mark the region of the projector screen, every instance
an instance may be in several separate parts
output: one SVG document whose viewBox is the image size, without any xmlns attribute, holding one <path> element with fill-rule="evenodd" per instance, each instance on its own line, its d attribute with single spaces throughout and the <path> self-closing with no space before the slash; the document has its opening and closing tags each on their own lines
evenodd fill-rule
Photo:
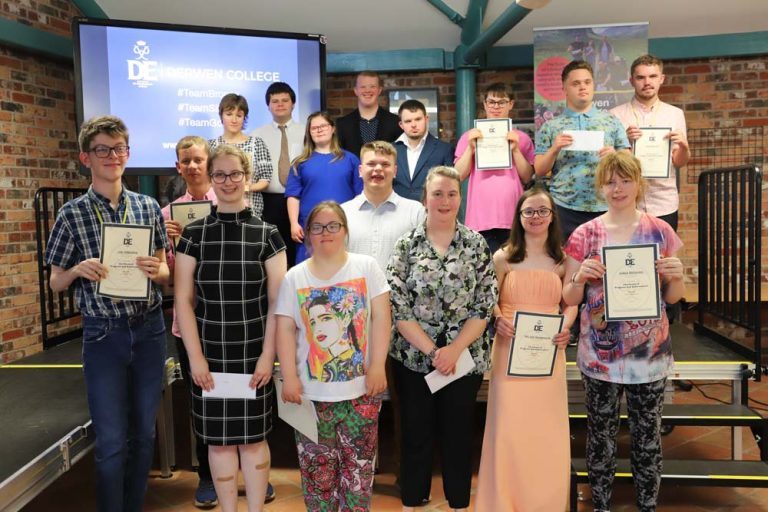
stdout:
<svg viewBox="0 0 768 512">
<path fill-rule="evenodd" d="M 175 144 L 184 135 L 199 135 L 209 140 L 223 134 L 218 112 L 219 101 L 226 93 L 237 93 L 248 99 L 249 111 L 245 134 L 272 120 L 265 101 L 265 91 L 273 81 L 287 82 L 297 92 L 293 118 L 303 123 L 309 114 L 325 107 L 325 37 L 318 35 L 268 32 L 77 18 L 73 22 L 78 115 L 78 131 L 83 121 L 99 115 L 112 114 L 124 120 L 129 130 L 130 155 L 126 174 L 141 175 L 175 174 Z"/>
</svg>

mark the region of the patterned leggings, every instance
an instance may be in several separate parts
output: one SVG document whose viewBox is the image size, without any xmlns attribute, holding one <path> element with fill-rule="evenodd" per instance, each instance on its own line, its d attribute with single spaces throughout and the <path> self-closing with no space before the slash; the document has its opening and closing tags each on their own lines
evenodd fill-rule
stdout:
<svg viewBox="0 0 768 512">
<path fill-rule="evenodd" d="M 631 466 L 636 493 L 636 502 L 640 512 L 655 512 L 660 484 L 662 467 L 661 439 L 660 430 L 664 391 L 666 378 L 650 383 L 628 385 L 601 381 L 582 375 L 586 391 L 587 423 L 587 438 L 586 457 L 594 509 L 598 511 L 609 511 L 612 488 L 616 467 L 616 438 L 619 426 L 619 406 L 622 393 L 626 393 L 626 397 L 631 440 Z"/>
<path fill-rule="evenodd" d="M 378 419 L 381 403 L 379 398 L 363 396 L 356 399 L 337 402 L 314 402 L 318 417 L 319 444 L 296 431 L 296 438 L 305 504 L 309 512 L 366 511 L 370 509 L 374 471 L 374 458 L 376 451 L 378 431 Z"/>
</svg>

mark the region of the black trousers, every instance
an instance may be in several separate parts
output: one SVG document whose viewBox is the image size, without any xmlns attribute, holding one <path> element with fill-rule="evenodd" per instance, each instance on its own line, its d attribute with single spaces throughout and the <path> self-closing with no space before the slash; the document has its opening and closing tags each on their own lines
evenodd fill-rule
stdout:
<svg viewBox="0 0 768 512">
<path fill-rule="evenodd" d="M 195 447 L 199 466 L 197 471 L 200 479 L 207 481 L 212 482 L 212 477 L 208 457 L 208 446 L 198 437 L 194 435 L 196 443 Z M 174 336 L 176 342 L 176 346 L 184 380 L 191 396 L 192 388 L 192 380 L 190 374 L 190 366 L 188 356 L 181 337 Z M 190 405 L 190 416 L 191 414 L 191 403 Z"/>
<path fill-rule="evenodd" d="M 445 495 L 451 508 L 465 508 L 469 506 L 472 474 L 472 450 L 474 423 L 474 412 L 477 394 L 482 381 L 482 375 L 467 375 L 453 382 L 433 395 L 424 380 L 425 374 L 412 371 L 396 360 L 391 360 L 395 384 L 400 398 L 402 439 L 401 450 L 401 498 L 404 506 L 412 507 L 420 505 L 430 494 L 432 472 L 433 446 L 437 440 L 441 451 L 443 486 Z"/>
<path fill-rule="evenodd" d="M 606 212 L 590 212 L 574 210 L 563 207 L 559 205 L 555 205 L 559 219 L 563 238 L 563 243 L 567 242 L 568 239 L 573 231 L 580 225 L 592 220 Z"/>
<path fill-rule="evenodd" d="M 286 246 L 286 254 L 289 268 L 294 265 L 296 258 L 296 245 L 291 238 L 290 220 L 288 216 L 286 199 L 283 194 L 262 192 L 264 207 L 262 218 L 265 222 L 272 224 L 276 226 Z"/>
</svg>

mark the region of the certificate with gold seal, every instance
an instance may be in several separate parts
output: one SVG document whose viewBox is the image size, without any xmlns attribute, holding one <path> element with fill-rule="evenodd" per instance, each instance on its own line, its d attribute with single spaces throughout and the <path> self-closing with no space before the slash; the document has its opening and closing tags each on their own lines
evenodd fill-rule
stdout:
<svg viewBox="0 0 768 512">
<path fill-rule="evenodd" d="M 518 311 L 514 318 L 515 334 L 509 355 L 507 375 L 518 377 L 546 377 L 552 375 L 558 347 L 553 343 L 553 338 L 562 330 L 564 319 L 563 315 L 542 314 Z"/>
<path fill-rule="evenodd" d="M 657 243 L 602 247 L 603 262 L 606 268 L 604 278 L 605 320 L 610 321 L 653 319 L 660 318 L 661 313 L 659 280 L 655 265 L 659 252 Z"/>
<path fill-rule="evenodd" d="M 137 266 L 136 256 L 151 256 L 151 247 L 154 231 L 154 226 L 108 223 L 103 223 L 101 229 L 100 262 L 108 268 L 108 276 L 97 283 L 97 294 L 119 300 L 149 301 L 152 284 L 149 279 Z"/>
<path fill-rule="evenodd" d="M 180 223 L 182 231 L 188 225 L 197 220 L 202 219 L 210 214 L 212 207 L 212 201 L 204 200 L 206 201 L 194 201 L 174 203 L 170 203 L 170 209 L 171 219 Z M 178 242 L 178 240 L 174 240 L 174 244 Z"/>
<path fill-rule="evenodd" d="M 633 146 L 633 152 L 636 158 L 640 161 L 643 177 L 648 178 L 667 178 L 670 176 L 671 154 L 671 142 L 669 135 L 671 132 L 671 128 L 654 127 L 641 127 L 642 136 L 639 139 L 635 140 Z"/>
<path fill-rule="evenodd" d="M 481 131 L 483 137 L 476 139 L 475 160 L 475 170 L 506 169 L 512 167 L 512 158 L 507 135 L 511 128 L 511 120 L 507 118 L 503 119 L 479 119 L 475 120 L 475 128 Z"/>
</svg>

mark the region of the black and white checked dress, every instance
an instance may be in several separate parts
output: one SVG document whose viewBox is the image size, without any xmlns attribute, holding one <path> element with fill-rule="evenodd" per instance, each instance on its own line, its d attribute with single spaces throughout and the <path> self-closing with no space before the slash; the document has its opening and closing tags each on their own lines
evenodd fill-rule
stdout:
<svg viewBox="0 0 768 512">
<path fill-rule="evenodd" d="M 214 210 L 211 215 L 186 227 L 176 250 L 197 259 L 195 274 L 196 302 L 195 312 L 203 351 L 211 372 L 252 374 L 262 352 L 268 307 L 265 261 L 286 248 L 276 227 L 261 221 L 249 208 L 237 213 L 220 213 Z M 235 445 L 259 442 L 271 431 L 272 423 L 273 385 L 271 381 L 267 386 L 256 390 L 254 399 L 231 399 L 203 398 L 201 388 L 192 385 L 193 423 L 196 434 L 208 445 Z"/>
</svg>

